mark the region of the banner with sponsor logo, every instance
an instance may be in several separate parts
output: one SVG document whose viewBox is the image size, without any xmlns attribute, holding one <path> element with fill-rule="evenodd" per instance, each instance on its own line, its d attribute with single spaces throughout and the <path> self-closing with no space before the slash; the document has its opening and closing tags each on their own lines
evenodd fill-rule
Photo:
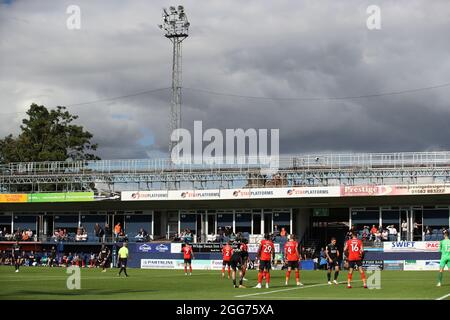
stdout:
<svg viewBox="0 0 450 320">
<path fill-rule="evenodd" d="M 362 264 L 362 268 L 365 270 L 383 270 L 384 266 L 384 264 L 383 260 L 363 260 Z"/>
<path fill-rule="evenodd" d="M 411 271 L 438 271 L 439 269 L 439 260 L 405 260 L 404 269 L 404 270 Z M 448 267 L 445 268 L 448 269 Z"/>
<path fill-rule="evenodd" d="M 403 260 L 384 260 L 384 270 L 403 270 L 405 261 Z"/>
<path fill-rule="evenodd" d="M 23 203 L 28 202 L 28 194 L 0 194 L 0 203 Z"/>
<path fill-rule="evenodd" d="M 197 252 L 214 253 L 218 253 L 222 252 L 222 249 L 223 245 L 219 243 L 193 243 L 191 245 L 193 249 L 194 253 Z"/>
<path fill-rule="evenodd" d="M 426 184 L 424 185 L 371 185 L 349 186 L 341 186 L 341 191 L 340 193 L 342 197 L 353 196 L 389 196 L 412 195 L 429 195 L 446 194 L 450 194 L 450 185 L 438 184 Z"/>
<path fill-rule="evenodd" d="M 141 266 L 139 267 L 146 269 L 176 269 L 177 267 L 177 260 L 173 259 L 141 259 Z M 178 260 L 179 262 L 183 262 L 183 260 Z"/>
<path fill-rule="evenodd" d="M 240 189 L 223 189 L 201 190 L 170 190 L 148 191 L 125 191 L 121 193 L 121 200 L 126 201 L 166 200 L 217 200 L 246 199 L 261 199 L 284 198 L 300 198 L 323 197 L 340 197 L 340 186 L 334 187 L 309 187 L 287 188 L 258 188 L 248 189 L 244 188 Z"/>
<path fill-rule="evenodd" d="M 173 253 L 181 253 L 182 247 L 182 243 L 172 243 L 171 246 L 170 252 Z"/>
<path fill-rule="evenodd" d="M 173 269 L 180 270 L 184 269 L 184 259 L 141 259 L 141 268 L 146 269 Z M 192 268 L 195 270 L 220 270 L 222 267 L 222 260 L 197 260 L 193 259 L 192 262 Z"/>
<path fill-rule="evenodd" d="M 168 191 L 168 196 L 169 200 L 210 200 L 219 199 L 221 198 L 219 189 L 215 190 L 211 189 L 212 190 L 172 190 Z"/>
<path fill-rule="evenodd" d="M 199 244 L 191 244 L 194 250 L 194 252 L 203 252 L 220 253 L 222 249 L 222 244 L 218 244 L 216 243 L 214 244 L 210 243 L 202 244 L 197 243 Z M 180 253 L 182 248 L 182 243 L 171 243 L 170 249 L 170 253 Z M 255 243 L 249 243 L 248 246 L 248 252 L 251 253 L 257 253 L 259 246 L 259 244 Z M 275 250 L 275 254 L 280 252 L 280 244 L 278 243 L 274 243 Z"/>
<path fill-rule="evenodd" d="M 258 199 L 295 198 L 345 197 L 372 196 L 395 196 L 418 195 L 450 194 L 450 185 L 438 184 L 426 184 L 424 185 L 370 185 L 348 186 L 310 187 L 274 188 L 251 188 L 229 189 L 195 190 L 170 190 L 148 191 L 126 191 L 122 192 L 122 201 L 128 201 L 163 200 L 209 200 Z"/>
<path fill-rule="evenodd" d="M 402 241 L 398 242 L 383 242 L 384 248 L 384 252 L 439 252 L 439 241 Z"/>
<path fill-rule="evenodd" d="M 69 192 L 65 193 L 37 193 L 28 195 L 28 202 L 39 202 L 37 203 L 46 202 L 77 202 L 94 201 L 94 192 Z"/>
<path fill-rule="evenodd" d="M 150 253 L 170 253 L 171 251 L 171 243 L 137 243 L 135 247 L 136 248 L 135 252 Z"/>
<path fill-rule="evenodd" d="M 121 200 L 124 201 L 135 201 L 156 200 L 168 200 L 168 191 L 166 190 L 159 190 L 155 191 L 125 191 L 121 192 Z"/>
</svg>

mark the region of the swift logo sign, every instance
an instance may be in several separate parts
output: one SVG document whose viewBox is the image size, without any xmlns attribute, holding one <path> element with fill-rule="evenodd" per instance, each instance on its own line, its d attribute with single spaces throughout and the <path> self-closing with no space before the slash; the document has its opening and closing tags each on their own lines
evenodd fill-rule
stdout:
<svg viewBox="0 0 450 320">
<path fill-rule="evenodd" d="M 402 241 L 400 242 L 384 242 L 384 252 L 439 252 L 439 241 L 420 241 L 416 242 L 410 241 Z"/>
</svg>

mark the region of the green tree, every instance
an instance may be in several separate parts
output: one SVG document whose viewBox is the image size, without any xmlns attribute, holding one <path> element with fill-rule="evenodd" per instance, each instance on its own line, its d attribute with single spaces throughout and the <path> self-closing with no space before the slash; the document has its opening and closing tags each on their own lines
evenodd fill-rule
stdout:
<svg viewBox="0 0 450 320">
<path fill-rule="evenodd" d="M 28 118 L 22 120 L 21 130 L 18 136 L 8 135 L 4 139 L 0 139 L 0 163 L 19 162 L 50 161 L 64 161 L 69 159 L 78 160 L 96 160 L 101 159 L 92 153 L 97 149 L 97 145 L 91 142 L 93 135 L 81 126 L 71 123 L 78 118 L 78 116 L 70 114 L 65 107 L 59 106 L 55 109 L 48 110 L 45 106 L 39 106 L 33 103 L 27 112 Z"/>
</svg>

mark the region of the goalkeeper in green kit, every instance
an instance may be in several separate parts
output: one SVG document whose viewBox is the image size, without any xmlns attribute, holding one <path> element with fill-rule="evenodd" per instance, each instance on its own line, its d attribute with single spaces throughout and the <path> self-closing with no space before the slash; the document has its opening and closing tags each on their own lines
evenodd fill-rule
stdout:
<svg viewBox="0 0 450 320">
<path fill-rule="evenodd" d="M 440 267 L 437 286 L 440 287 L 442 282 L 443 272 L 446 264 L 448 266 L 450 271 L 450 248 L 449 231 L 447 230 L 445 231 L 444 232 L 444 240 L 440 241 L 440 250 L 441 254 Z"/>
</svg>

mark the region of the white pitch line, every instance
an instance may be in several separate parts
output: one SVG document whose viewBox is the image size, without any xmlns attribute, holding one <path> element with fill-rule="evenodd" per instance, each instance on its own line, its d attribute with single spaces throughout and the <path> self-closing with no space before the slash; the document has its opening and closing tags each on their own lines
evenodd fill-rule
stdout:
<svg viewBox="0 0 450 320">
<path fill-rule="evenodd" d="M 265 292 L 261 292 L 243 295 L 234 296 L 237 298 L 239 298 L 251 296 L 261 295 L 273 293 L 289 291 L 294 290 L 310 288 L 314 287 L 325 286 L 330 286 L 330 285 L 326 283 L 321 283 L 323 284 L 307 285 L 303 286 L 299 286 L 292 288 L 283 289 L 270 291 Z M 337 283 L 341 283 L 339 284 L 345 283 L 345 281 L 342 281 Z M 361 280 L 354 280 L 357 281 L 363 281 Z"/>
<path fill-rule="evenodd" d="M 447 298 L 448 297 L 450 297 L 450 293 L 448 294 L 443 296 L 436 299 L 437 300 L 443 300 Z"/>
<path fill-rule="evenodd" d="M 6 276 L 1 279 L 0 278 L 0 282 L 21 282 L 36 281 L 40 281 L 63 280 L 68 278 L 69 274 L 66 276 L 62 275 L 58 276 L 40 276 L 38 279 L 30 277 L 39 274 L 33 273 L 27 273 L 23 272 L 22 274 L 26 275 L 28 276 L 19 279 L 20 275 L 10 276 Z M 108 277 L 104 277 L 100 273 L 98 278 L 94 274 L 90 274 L 86 277 L 84 277 L 84 280 L 103 280 L 118 279 L 118 276 L 112 276 L 110 271 Z M 158 276 L 156 277 L 159 278 L 185 277 L 188 278 L 196 276 L 206 275 L 210 275 L 212 273 L 195 273 L 191 276 L 187 276 L 183 274 L 166 275 Z M 134 275 L 126 279 L 133 280 L 138 279 L 140 282 L 143 278 L 138 275 Z M 83 273 L 81 276 L 83 281 Z M 125 279 L 127 277 L 120 277 Z"/>
</svg>

